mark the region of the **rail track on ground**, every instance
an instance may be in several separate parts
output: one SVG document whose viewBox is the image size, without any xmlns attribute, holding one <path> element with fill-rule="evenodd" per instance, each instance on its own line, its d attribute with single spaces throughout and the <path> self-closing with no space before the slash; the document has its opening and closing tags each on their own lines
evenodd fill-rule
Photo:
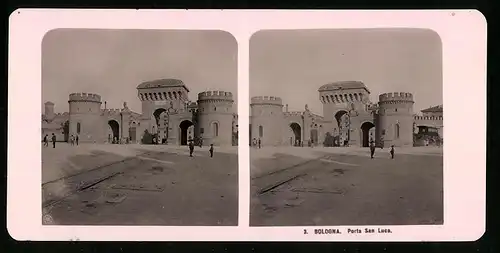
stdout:
<svg viewBox="0 0 500 253">
<path fill-rule="evenodd" d="M 62 186 L 68 188 L 64 188 L 64 193 L 59 194 L 55 197 L 44 200 L 42 198 L 42 207 L 45 213 L 45 210 L 78 193 L 86 190 L 113 178 L 117 176 L 125 173 L 131 169 L 132 169 L 136 166 L 126 164 L 129 162 L 134 161 L 142 161 L 141 156 L 147 155 L 153 153 L 153 151 L 146 151 L 133 156 L 126 157 L 123 159 L 115 161 L 89 169 L 81 169 L 81 171 L 42 183 L 42 196 L 45 195 L 44 190 L 49 191 L 49 196 L 51 196 L 50 189 L 52 187 L 58 187 Z"/>
</svg>

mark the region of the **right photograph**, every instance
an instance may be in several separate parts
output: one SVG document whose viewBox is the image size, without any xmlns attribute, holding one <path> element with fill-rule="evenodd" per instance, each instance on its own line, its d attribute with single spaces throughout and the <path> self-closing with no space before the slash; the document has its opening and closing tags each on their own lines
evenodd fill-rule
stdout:
<svg viewBox="0 0 500 253">
<path fill-rule="evenodd" d="M 249 128 L 251 189 L 250 204 L 250 226 L 403 225 L 440 225 L 444 223 L 443 172 L 443 102 L 442 47 L 440 36 L 432 30 L 408 28 L 384 29 L 267 30 L 259 31 L 252 36 L 250 42 L 250 124 Z"/>
</svg>

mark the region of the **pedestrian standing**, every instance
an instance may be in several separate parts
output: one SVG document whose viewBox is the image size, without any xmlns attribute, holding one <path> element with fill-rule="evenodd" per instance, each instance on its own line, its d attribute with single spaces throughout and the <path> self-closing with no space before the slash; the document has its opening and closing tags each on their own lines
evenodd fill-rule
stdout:
<svg viewBox="0 0 500 253">
<path fill-rule="evenodd" d="M 373 140 L 370 144 L 370 149 L 371 159 L 375 158 L 374 157 L 375 147 Z"/>
<path fill-rule="evenodd" d="M 258 147 L 260 150 L 261 146 L 261 140 L 259 137 L 258 142 Z"/>
<path fill-rule="evenodd" d="M 53 148 L 55 148 L 56 138 L 55 134 L 53 132 L 52 134 L 52 138 L 51 136 L 53 144 Z"/>
<path fill-rule="evenodd" d="M 70 142 L 71 146 L 74 146 L 74 137 L 72 134 L 70 137 Z"/>
<path fill-rule="evenodd" d="M 201 137 L 199 137 L 199 147 L 202 148 L 203 142 L 203 138 Z"/>
<path fill-rule="evenodd" d="M 79 136 L 77 133 L 76 138 L 76 145 L 79 145 Z"/>
<path fill-rule="evenodd" d="M 214 149 L 213 144 L 210 144 L 210 150 L 209 148 L 210 156 L 210 157 L 214 157 L 213 156 Z"/>
<path fill-rule="evenodd" d="M 48 147 L 48 135 L 47 133 L 44 137 L 43 142 L 44 142 L 44 146 Z"/>
<path fill-rule="evenodd" d="M 193 141 L 190 141 L 189 143 L 190 157 L 193 157 L 194 148 L 194 144 Z"/>
<path fill-rule="evenodd" d="M 394 149 L 394 145 L 391 145 L 390 153 L 391 155 L 391 159 L 394 159 L 394 154 L 395 150 Z"/>
</svg>

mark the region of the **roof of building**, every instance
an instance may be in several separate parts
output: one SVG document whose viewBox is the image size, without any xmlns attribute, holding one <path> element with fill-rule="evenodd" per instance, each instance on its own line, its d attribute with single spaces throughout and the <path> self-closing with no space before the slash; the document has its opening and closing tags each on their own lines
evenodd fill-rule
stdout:
<svg viewBox="0 0 500 253">
<path fill-rule="evenodd" d="M 56 123 L 57 122 L 52 122 L 42 121 L 42 129 L 48 129 L 55 130 L 62 129 L 62 126 L 61 125 Z"/>
<path fill-rule="evenodd" d="M 44 105 L 54 105 L 54 103 L 50 101 L 48 101 L 44 103 L 46 104 Z"/>
<path fill-rule="evenodd" d="M 345 89 L 364 89 L 368 91 L 369 93 L 369 91 L 364 83 L 360 81 L 336 81 L 338 82 L 334 82 L 326 84 L 321 86 L 318 91 L 336 90 Z"/>
<path fill-rule="evenodd" d="M 434 106 L 423 110 L 420 111 L 424 113 L 431 112 L 443 112 L 443 105 L 436 105 L 438 106 Z"/>
<path fill-rule="evenodd" d="M 147 81 L 142 83 L 137 86 L 137 89 L 155 88 L 170 87 L 183 87 L 187 90 L 189 91 L 185 84 L 184 84 L 182 80 L 176 79 L 159 79 L 157 80 Z"/>
</svg>

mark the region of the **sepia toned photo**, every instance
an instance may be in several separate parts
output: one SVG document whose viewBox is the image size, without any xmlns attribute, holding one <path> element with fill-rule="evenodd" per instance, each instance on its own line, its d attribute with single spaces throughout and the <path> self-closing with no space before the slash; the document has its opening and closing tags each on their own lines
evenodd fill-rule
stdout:
<svg viewBox="0 0 500 253">
<path fill-rule="evenodd" d="M 238 161 L 237 150 L 238 140 L 237 93 L 237 43 L 232 35 L 224 31 L 168 30 L 130 30 L 56 29 L 46 33 L 42 45 L 42 92 L 43 112 L 41 124 L 42 156 L 42 205 L 44 225 L 153 225 L 176 226 L 236 226 L 238 222 Z"/>
<path fill-rule="evenodd" d="M 8 57 L 7 232 L 16 241 L 218 241 L 343 242 L 474 241 L 482 237 L 486 228 L 486 65 L 487 25 L 484 16 L 477 10 L 380 10 L 374 11 L 334 10 L 171 10 L 21 9 L 9 15 Z M 474 115 L 474 135 L 464 135 L 464 115 Z"/>
<path fill-rule="evenodd" d="M 443 104 L 442 47 L 439 34 L 427 29 L 341 29 L 335 30 L 262 30 L 252 36 L 250 42 L 250 159 L 251 167 L 250 226 L 368 225 L 438 225 L 444 222 L 443 200 Z"/>
</svg>

